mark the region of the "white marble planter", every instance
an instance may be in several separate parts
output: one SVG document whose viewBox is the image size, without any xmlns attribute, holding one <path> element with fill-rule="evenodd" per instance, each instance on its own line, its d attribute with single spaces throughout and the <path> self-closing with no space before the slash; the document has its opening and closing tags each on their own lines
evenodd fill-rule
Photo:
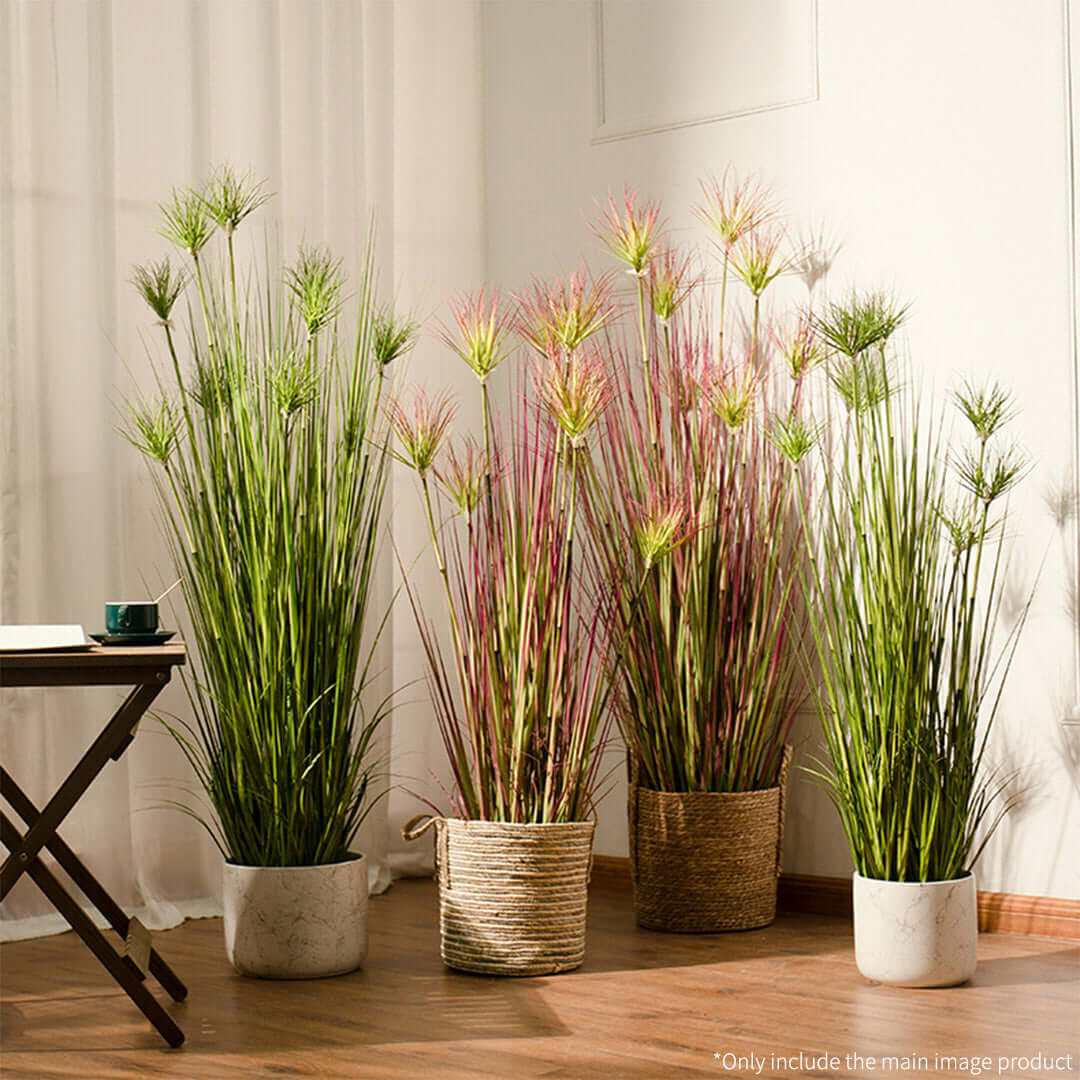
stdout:
<svg viewBox="0 0 1080 1080">
<path fill-rule="evenodd" d="M 956 985 L 969 979 L 975 972 L 977 940 L 977 904 L 975 878 L 971 874 L 956 880 L 921 883 L 899 882 L 870 879 L 853 874 L 854 929 L 856 962 L 861 975 L 877 982 L 906 987 L 935 987 Z"/>
<path fill-rule="evenodd" d="M 243 975 L 279 979 L 308 979 L 343 974 L 361 967 L 365 958 L 367 943 L 368 864 L 365 856 L 360 855 L 345 862 L 316 866 L 284 867 L 254 867 L 224 864 L 224 921 L 227 957 L 235 969 Z"/>
</svg>

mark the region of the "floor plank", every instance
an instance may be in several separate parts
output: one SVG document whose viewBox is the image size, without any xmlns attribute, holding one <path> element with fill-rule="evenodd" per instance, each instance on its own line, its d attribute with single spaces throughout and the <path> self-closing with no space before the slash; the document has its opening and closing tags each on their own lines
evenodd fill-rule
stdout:
<svg viewBox="0 0 1080 1080">
<path fill-rule="evenodd" d="M 593 888 L 586 964 L 577 972 L 549 978 L 500 979 L 451 973 L 439 960 L 435 889 L 430 881 L 401 881 L 370 905 L 370 956 L 364 971 L 330 980 L 285 983 L 245 979 L 233 973 L 223 956 L 221 920 L 200 920 L 155 936 L 155 944 L 191 989 L 188 1002 L 168 1006 L 188 1037 L 184 1047 L 171 1052 L 73 934 L 3 945 L 0 955 L 0 1075 L 11 1080 L 81 1077 L 110 1080 L 156 1077 L 201 1080 L 265 1077 L 371 1078 L 641 1078 L 715 1076 L 949 1076 L 1063 1077 L 1080 1073 L 1080 946 L 1067 940 L 983 934 L 979 970 L 971 985 L 947 990 L 917 991 L 885 988 L 862 980 L 854 967 L 850 925 L 843 919 L 792 913 L 762 931 L 714 936 L 668 935 L 636 929 L 625 890 Z M 1051 1058 L 1050 1069 L 1015 1060 L 1038 1054 Z M 970 1058 L 990 1058 L 985 1068 Z"/>
</svg>

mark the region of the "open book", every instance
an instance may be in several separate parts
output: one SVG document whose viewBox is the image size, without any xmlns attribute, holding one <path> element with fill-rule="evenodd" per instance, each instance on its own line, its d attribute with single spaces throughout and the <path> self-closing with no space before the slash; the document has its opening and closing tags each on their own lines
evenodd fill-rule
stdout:
<svg viewBox="0 0 1080 1080">
<path fill-rule="evenodd" d="M 53 651 L 80 650 L 92 647 L 92 642 L 88 641 L 81 625 L 10 625 L 0 625 L 0 652 Z"/>
</svg>

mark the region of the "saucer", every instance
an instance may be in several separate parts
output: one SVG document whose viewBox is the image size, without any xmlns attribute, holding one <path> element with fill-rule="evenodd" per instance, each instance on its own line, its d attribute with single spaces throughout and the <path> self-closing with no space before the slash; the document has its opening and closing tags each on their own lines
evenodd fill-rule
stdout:
<svg viewBox="0 0 1080 1080">
<path fill-rule="evenodd" d="M 105 633 L 92 633 L 88 636 L 99 644 L 106 646 L 139 646 L 160 645 L 165 643 L 175 636 L 176 631 L 157 630 L 152 632 L 115 634 Z"/>
</svg>

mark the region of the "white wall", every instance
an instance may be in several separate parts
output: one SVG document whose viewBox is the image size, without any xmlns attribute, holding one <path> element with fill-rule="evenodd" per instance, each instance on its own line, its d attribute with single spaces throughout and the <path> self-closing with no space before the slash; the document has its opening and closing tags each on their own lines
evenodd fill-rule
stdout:
<svg viewBox="0 0 1080 1080">
<path fill-rule="evenodd" d="M 487 271 L 490 279 L 509 289 L 575 264 L 584 252 L 593 266 L 605 261 L 585 221 L 596 199 L 626 183 L 664 200 L 672 226 L 700 235 L 691 215 L 699 177 L 731 164 L 774 182 L 794 223 L 825 224 L 844 245 L 828 285 L 890 286 L 914 303 L 906 337 L 915 365 L 944 387 L 958 376 L 996 376 L 1015 390 L 1021 411 L 1014 432 L 1037 463 L 1015 505 L 1012 575 L 1019 590 L 1027 588 L 1046 554 L 1037 593 L 1001 713 L 995 753 L 1005 766 L 1020 769 L 1026 800 L 993 841 L 979 869 L 983 889 L 1080 898 L 1080 729 L 1060 723 L 1076 697 L 1075 630 L 1067 615 L 1067 537 L 1057 530 L 1042 496 L 1055 485 L 1072 484 L 1074 455 L 1064 11 L 1060 0 L 966 0 L 868 4 L 853 0 L 820 0 L 817 13 L 817 101 L 616 141 L 594 142 L 593 4 L 576 0 L 499 0 L 484 6 Z M 786 868 L 799 873 L 846 874 L 851 864 L 829 803 L 805 778 L 796 777 L 790 803 Z M 622 787 L 602 805 L 598 851 L 622 855 L 626 849 Z M 792 18 L 799 4 L 744 5 L 745 18 Z M 710 113 L 709 95 L 725 89 L 721 72 L 701 65 L 702 113 Z M 693 0 L 667 0 L 664 17 L 694 16 Z M 670 53 L 671 71 L 693 89 L 679 55 Z M 642 42 L 673 40 L 646 27 Z"/>
</svg>

